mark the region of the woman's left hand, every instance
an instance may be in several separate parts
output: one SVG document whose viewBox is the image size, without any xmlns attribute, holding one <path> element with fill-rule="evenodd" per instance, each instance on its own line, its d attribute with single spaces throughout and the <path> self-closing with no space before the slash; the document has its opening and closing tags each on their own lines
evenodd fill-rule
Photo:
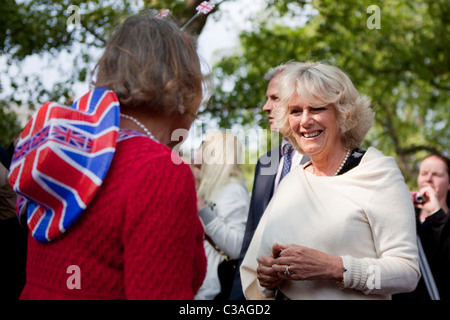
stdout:
<svg viewBox="0 0 450 320">
<path fill-rule="evenodd" d="M 272 268 L 277 272 L 279 277 L 283 279 L 300 280 L 311 280 L 324 279 L 341 280 L 343 276 L 343 262 L 341 257 L 336 256 L 332 256 L 320 251 L 306 247 L 293 244 L 287 245 L 283 245 L 275 244 L 274 247 L 280 248 L 281 251 Z"/>
</svg>

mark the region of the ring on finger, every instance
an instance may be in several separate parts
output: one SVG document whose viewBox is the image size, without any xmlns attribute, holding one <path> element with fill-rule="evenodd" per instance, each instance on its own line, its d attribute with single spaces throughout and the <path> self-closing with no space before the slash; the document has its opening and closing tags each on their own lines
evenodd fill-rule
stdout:
<svg viewBox="0 0 450 320">
<path fill-rule="evenodd" d="M 288 266 L 290 265 L 286 266 L 286 268 L 284 272 L 284 275 L 289 276 L 291 276 L 291 273 L 289 269 L 290 266 Z"/>
</svg>

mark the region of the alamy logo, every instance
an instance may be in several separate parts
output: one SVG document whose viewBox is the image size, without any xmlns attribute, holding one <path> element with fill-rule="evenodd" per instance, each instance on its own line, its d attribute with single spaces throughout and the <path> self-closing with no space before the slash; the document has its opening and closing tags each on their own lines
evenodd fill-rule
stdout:
<svg viewBox="0 0 450 320">
<path fill-rule="evenodd" d="M 381 287 L 381 274 L 380 267 L 376 265 L 369 265 L 367 271 L 368 275 L 369 275 L 366 282 L 367 287 L 371 290 L 376 289 L 380 289 Z"/>
<path fill-rule="evenodd" d="M 67 278 L 66 283 L 67 288 L 71 290 L 76 289 L 81 289 L 81 271 L 79 266 L 75 265 L 71 265 L 67 267 L 66 273 L 71 275 Z"/>
<path fill-rule="evenodd" d="M 367 18 L 366 24 L 368 29 L 381 29 L 381 12 L 380 8 L 376 5 L 369 5 L 371 6 L 367 7 L 366 13 L 368 14 L 372 13 L 373 14 Z"/>
<path fill-rule="evenodd" d="M 68 30 L 71 31 L 74 29 L 80 29 L 81 27 L 81 21 L 80 10 L 79 6 L 75 5 L 70 5 L 67 9 L 67 11 L 70 15 L 66 22 Z"/>
</svg>

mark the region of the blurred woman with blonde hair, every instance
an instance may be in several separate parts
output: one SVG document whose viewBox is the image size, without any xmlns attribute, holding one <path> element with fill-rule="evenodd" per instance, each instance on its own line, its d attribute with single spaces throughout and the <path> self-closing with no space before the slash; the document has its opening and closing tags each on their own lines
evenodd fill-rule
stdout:
<svg viewBox="0 0 450 320">
<path fill-rule="evenodd" d="M 221 299 L 228 299 L 244 235 L 250 200 L 249 194 L 244 182 L 240 161 L 242 153 L 242 148 L 236 136 L 228 131 L 215 131 L 208 133 L 196 155 L 196 162 L 200 167 L 200 183 L 198 187 L 198 208 L 200 217 L 205 229 L 205 239 L 204 244 L 208 263 L 206 279 L 195 298 L 200 300 Z"/>
</svg>

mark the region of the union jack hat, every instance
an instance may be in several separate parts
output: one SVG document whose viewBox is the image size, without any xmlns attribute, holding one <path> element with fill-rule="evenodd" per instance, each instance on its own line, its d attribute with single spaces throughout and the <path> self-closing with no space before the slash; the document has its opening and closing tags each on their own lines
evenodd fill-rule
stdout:
<svg viewBox="0 0 450 320">
<path fill-rule="evenodd" d="M 24 129 L 15 149 L 10 169 L 9 181 L 14 190 L 18 193 L 17 212 L 26 209 L 28 227 L 33 237 L 42 242 L 48 242 L 63 234 L 85 209 L 101 185 L 111 163 L 115 150 L 119 130 L 120 106 L 117 96 L 112 91 L 102 88 L 96 88 L 82 97 L 70 107 L 59 105 L 53 102 L 46 103 L 37 110 Z"/>
</svg>

